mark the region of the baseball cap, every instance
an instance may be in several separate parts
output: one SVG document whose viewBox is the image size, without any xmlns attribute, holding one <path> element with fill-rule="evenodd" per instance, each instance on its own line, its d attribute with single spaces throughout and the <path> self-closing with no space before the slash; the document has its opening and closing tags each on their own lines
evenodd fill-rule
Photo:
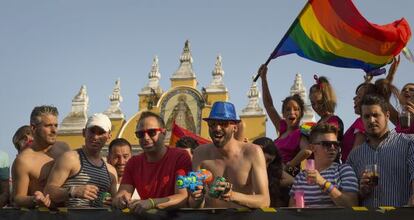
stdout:
<svg viewBox="0 0 414 220">
<path fill-rule="evenodd" d="M 111 126 L 112 126 L 111 122 L 107 115 L 100 113 L 96 113 L 94 114 L 88 118 L 86 125 L 86 128 L 90 128 L 96 126 L 102 128 L 105 132 L 109 132 L 111 130 Z"/>
</svg>

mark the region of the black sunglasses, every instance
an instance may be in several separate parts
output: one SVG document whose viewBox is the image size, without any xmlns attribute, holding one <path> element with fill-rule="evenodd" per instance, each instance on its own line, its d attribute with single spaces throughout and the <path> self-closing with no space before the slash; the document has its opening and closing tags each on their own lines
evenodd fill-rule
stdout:
<svg viewBox="0 0 414 220">
<path fill-rule="evenodd" d="M 151 128 L 153 129 L 148 129 L 136 131 L 135 134 L 138 138 L 144 138 L 145 136 L 145 134 L 147 134 L 151 137 L 153 137 L 158 133 L 156 132 L 161 132 L 165 130 L 162 128 Z"/>
<path fill-rule="evenodd" d="M 330 149 L 332 146 L 336 149 L 339 149 L 340 147 L 340 142 L 338 141 L 319 141 L 321 142 L 313 143 L 311 144 L 320 145 L 326 148 L 326 149 Z"/>
</svg>

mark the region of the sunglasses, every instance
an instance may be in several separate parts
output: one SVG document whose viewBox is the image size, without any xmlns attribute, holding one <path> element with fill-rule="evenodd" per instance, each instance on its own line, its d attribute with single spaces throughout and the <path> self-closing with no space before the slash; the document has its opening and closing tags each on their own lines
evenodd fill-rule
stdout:
<svg viewBox="0 0 414 220">
<path fill-rule="evenodd" d="M 158 132 L 162 132 L 165 130 L 162 128 L 151 128 L 153 129 L 148 129 L 136 131 L 135 134 L 138 138 L 144 138 L 146 133 L 150 137 L 154 137 L 157 133 Z"/>
<path fill-rule="evenodd" d="M 316 145 L 320 145 L 327 149 L 329 149 L 333 146 L 336 149 L 340 149 L 340 142 L 338 141 L 320 141 L 322 142 L 312 143 L 312 144 Z"/>
<path fill-rule="evenodd" d="M 212 120 L 208 120 L 210 121 L 207 121 L 209 127 L 214 127 L 218 126 L 223 127 L 227 127 L 231 124 L 236 124 L 236 123 L 232 121 L 216 120 L 218 121 Z"/>
</svg>

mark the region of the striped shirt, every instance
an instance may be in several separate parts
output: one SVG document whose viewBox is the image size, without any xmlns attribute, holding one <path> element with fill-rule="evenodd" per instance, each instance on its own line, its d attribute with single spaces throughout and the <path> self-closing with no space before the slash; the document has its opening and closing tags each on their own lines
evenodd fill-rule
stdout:
<svg viewBox="0 0 414 220">
<path fill-rule="evenodd" d="M 106 192 L 110 192 L 111 180 L 109 172 L 104 161 L 101 159 L 103 164 L 99 167 L 92 164 L 87 158 L 85 154 L 81 148 L 76 151 L 78 152 L 81 165 L 79 172 L 73 176 L 68 178 L 62 187 L 64 188 L 68 188 L 72 186 L 87 185 L 87 184 L 99 187 L 98 198 L 92 201 L 86 199 L 80 198 L 69 198 L 65 203 L 65 207 L 103 207 L 102 202 L 99 197 L 102 193 Z"/>
<path fill-rule="evenodd" d="M 393 129 L 384 140 L 380 143 L 376 149 L 369 146 L 367 142 L 352 150 L 348 158 L 347 163 L 351 165 L 359 178 L 364 171 L 366 165 L 371 164 L 377 164 L 379 179 L 379 183 L 367 197 L 360 201 L 362 205 L 371 207 L 386 206 L 400 206 L 407 205 L 409 198 L 412 193 L 411 183 L 414 179 L 414 137 L 406 134 L 397 133 Z"/>
<path fill-rule="evenodd" d="M 295 178 L 294 183 L 290 192 L 290 196 L 294 197 L 295 190 L 304 191 L 304 201 L 306 207 L 331 207 L 336 205 L 330 197 L 328 192 L 323 192 L 321 187 L 317 184 L 308 184 L 307 179 L 305 174 L 302 170 Z M 358 184 L 356 175 L 352 168 L 347 164 L 339 164 L 334 162 L 331 166 L 324 170 L 320 171 L 320 175 L 328 181 L 332 183 L 337 189 L 343 192 L 351 192 L 358 193 Z"/>
</svg>

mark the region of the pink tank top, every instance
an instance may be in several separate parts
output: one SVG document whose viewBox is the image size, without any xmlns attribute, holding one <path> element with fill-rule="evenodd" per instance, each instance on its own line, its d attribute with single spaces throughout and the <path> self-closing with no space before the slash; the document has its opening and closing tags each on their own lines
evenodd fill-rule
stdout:
<svg viewBox="0 0 414 220">
<path fill-rule="evenodd" d="M 281 120 L 279 124 L 279 129 L 280 133 L 279 138 L 277 138 L 274 142 L 280 153 L 282 158 L 283 163 L 286 163 L 293 159 L 300 150 L 300 139 L 301 135 L 299 127 L 289 133 L 286 137 L 282 138 L 280 138 L 287 130 L 287 124 L 285 120 Z"/>
<path fill-rule="evenodd" d="M 342 161 L 345 162 L 349 154 L 353 148 L 354 143 L 356 134 L 359 133 L 365 134 L 365 131 L 362 120 L 360 117 L 355 120 L 355 121 L 348 129 L 345 133 L 342 140 Z"/>
</svg>

